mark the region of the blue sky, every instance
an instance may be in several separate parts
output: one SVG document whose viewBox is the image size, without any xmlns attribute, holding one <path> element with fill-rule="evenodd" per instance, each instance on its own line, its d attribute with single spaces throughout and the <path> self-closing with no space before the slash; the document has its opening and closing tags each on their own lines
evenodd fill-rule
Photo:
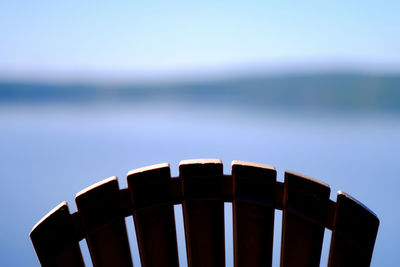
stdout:
<svg viewBox="0 0 400 267">
<path fill-rule="evenodd" d="M 164 73 L 179 73 L 190 71 L 212 71 L 216 69 L 276 67 L 291 68 L 364 68 L 373 70 L 400 71 L 400 5 L 398 1 L 255 1 L 204 1 L 200 3 L 192 1 L 10 1 L 0 0 L 0 76 L 30 77 L 35 75 L 45 77 L 121 75 L 150 75 Z"/>
</svg>

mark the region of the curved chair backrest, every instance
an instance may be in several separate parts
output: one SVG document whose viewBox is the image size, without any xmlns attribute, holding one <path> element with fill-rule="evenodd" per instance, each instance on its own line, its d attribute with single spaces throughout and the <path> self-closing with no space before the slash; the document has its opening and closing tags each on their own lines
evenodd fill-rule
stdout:
<svg viewBox="0 0 400 267">
<path fill-rule="evenodd" d="M 182 161 L 179 166 L 179 177 L 171 178 L 169 164 L 160 164 L 134 170 L 127 175 L 128 189 L 119 189 L 117 178 L 113 177 L 104 180 L 78 193 L 76 197 L 77 212 L 70 214 L 67 203 L 63 202 L 44 217 L 33 229 L 30 236 L 40 262 L 44 266 L 85 266 L 78 242 L 85 237 L 94 266 L 133 266 L 125 222 L 125 217 L 133 215 L 142 266 L 170 266 L 174 267 L 179 266 L 174 211 L 173 204 L 182 204 L 184 221 L 188 266 L 193 267 L 225 266 L 224 207 L 224 202 L 232 202 L 233 214 L 234 266 L 272 266 L 274 219 L 275 209 L 283 210 L 280 266 L 319 266 L 325 228 L 332 230 L 328 266 L 369 266 L 378 229 L 379 221 L 375 214 L 349 195 L 339 191 L 336 202 L 329 199 L 330 189 L 328 185 L 310 177 L 293 172 L 287 171 L 283 183 L 276 180 L 276 170 L 271 166 L 240 161 L 232 161 L 232 175 L 224 175 L 221 161 L 213 159 Z"/>
</svg>

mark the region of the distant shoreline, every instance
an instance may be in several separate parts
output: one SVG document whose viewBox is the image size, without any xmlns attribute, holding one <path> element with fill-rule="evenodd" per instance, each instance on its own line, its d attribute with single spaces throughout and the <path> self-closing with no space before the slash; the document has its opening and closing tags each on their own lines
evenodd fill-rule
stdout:
<svg viewBox="0 0 400 267">
<path fill-rule="evenodd" d="M 137 103 L 150 104 L 159 102 L 184 103 L 207 105 L 225 105 L 229 106 L 258 108 L 277 107 L 289 107 L 293 109 L 312 109 L 316 110 L 327 109 L 331 110 L 400 112 L 400 75 L 329 74 L 300 74 L 296 75 L 259 76 L 253 76 L 216 80 L 181 81 L 161 83 L 157 81 L 140 84 L 136 83 L 122 84 L 77 83 L 33 82 L 0 81 L 0 103 L 17 104 L 67 103 L 74 104 L 107 103 Z"/>
</svg>

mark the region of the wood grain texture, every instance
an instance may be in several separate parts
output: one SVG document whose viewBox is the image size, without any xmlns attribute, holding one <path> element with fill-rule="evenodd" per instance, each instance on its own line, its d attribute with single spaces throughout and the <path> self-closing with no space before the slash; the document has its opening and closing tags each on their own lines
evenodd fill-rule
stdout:
<svg viewBox="0 0 400 267">
<path fill-rule="evenodd" d="M 41 265 L 45 267 L 47 266 L 62 267 L 83 267 L 84 263 L 79 246 L 78 239 L 73 228 L 68 207 L 66 202 L 63 202 L 51 211 L 37 223 L 30 233 L 30 237 Z"/>
<path fill-rule="evenodd" d="M 82 215 L 82 220 L 86 228 L 92 230 L 87 234 L 86 239 L 93 264 L 94 267 L 107 266 L 133 266 L 131 256 L 126 228 L 125 222 L 124 218 L 119 216 L 121 212 L 121 205 L 118 182 L 116 177 L 111 177 L 100 182 L 78 193 L 75 199 L 78 210 Z"/>
<path fill-rule="evenodd" d="M 174 210 L 171 198 L 171 178 L 169 164 L 160 164 L 134 170 L 128 173 L 128 187 L 131 193 L 133 204 L 136 210 L 133 215 L 141 260 L 142 267 L 175 267 L 179 265 L 175 224 Z"/>
<path fill-rule="evenodd" d="M 225 248 L 224 225 L 224 207 L 222 187 L 222 182 L 223 168 L 220 160 L 191 160 L 189 161 L 182 161 L 179 166 L 180 176 L 183 180 L 183 192 L 184 196 L 183 207 L 183 211 L 186 239 L 187 254 L 189 267 L 225 267 Z"/>
<path fill-rule="evenodd" d="M 328 185 L 310 177 L 293 172 L 285 172 L 284 197 L 284 204 L 282 226 L 281 266 L 286 267 L 315 267 L 319 266 L 325 226 L 328 213 L 328 209 L 330 189 Z"/>
<path fill-rule="evenodd" d="M 332 235 L 328 267 L 335 267 L 344 266 L 342 267 L 353 266 L 366 267 L 370 265 L 372 254 L 379 225 L 379 220 L 373 212 L 372 212 L 362 204 L 344 192 L 339 191 L 337 197 L 337 208 L 334 221 L 334 228 Z"/>
<path fill-rule="evenodd" d="M 272 265 L 273 238 L 274 226 L 274 213 L 276 170 L 271 166 L 240 161 L 233 161 L 232 165 L 233 189 L 233 222 L 234 244 L 234 261 L 235 267 L 258 266 L 262 266 L 266 267 Z"/>
<path fill-rule="evenodd" d="M 224 175 L 221 161 L 216 159 L 184 160 L 179 165 L 179 177 L 172 179 L 169 164 L 165 163 L 133 170 L 127 174 L 128 188 L 120 190 L 116 177 L 110 177 L 78 193 L 75 199 L 78 211 L 71 215 L 67 205 L 64 201 L 41 219 L 31 231 L 30 237 L 42 266 L 85 266 L 78 242 L 85 237 L 94 266 L 133 266 L 124 217 L 133 215 L 141 260 L 142 267 L 174 267 L 179 265 L 174 209 L 173 205 L 182 203 L 188 263 L 189 267 L 225 267 L 225 246 L 224 203 L 232 201 L 233 217 L 234 267 L 253 266 L 272 266 L 272 258 L 275 208 L 283 210 L 280 266 L 286 267 L 319 267 L 325 228 L 332 230 L 328 267 L 354 266 L 369 267 L 379 226 L 379 220 L 376 215 L 361 203 L 344 192 L 339 191 L 336 202 L 329 199 L 330 189 L 328 185 L 311 177 L 290 171 L 285 172 L 285 183 L 277 181 L 274 166 L 241 161 L 232 161 L 232 174 Z"/>
</svg>

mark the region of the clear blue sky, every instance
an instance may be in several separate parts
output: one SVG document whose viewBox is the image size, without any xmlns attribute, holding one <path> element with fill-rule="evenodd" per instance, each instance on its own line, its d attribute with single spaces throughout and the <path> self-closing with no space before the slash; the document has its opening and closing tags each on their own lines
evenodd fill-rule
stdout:
<svg viewBox="0 0 400 267">
<path fill-rule="evenodd" d="M 381 70 L 400 71 L 400 1 L 251 1 L 202 1 L 198 3 L 191 1 L 14 1 L 0 0 L 0 76 L 16 76 L 20 77 L 36 75 L 43 76 L 128 75 L 136 73 L 158 73 L 181 72 L 189 70 L 207 70 L 237 66 L 286 66 L 308 67 L 312 66 L 339 67 L 353 66 Z"/>
</svg>

